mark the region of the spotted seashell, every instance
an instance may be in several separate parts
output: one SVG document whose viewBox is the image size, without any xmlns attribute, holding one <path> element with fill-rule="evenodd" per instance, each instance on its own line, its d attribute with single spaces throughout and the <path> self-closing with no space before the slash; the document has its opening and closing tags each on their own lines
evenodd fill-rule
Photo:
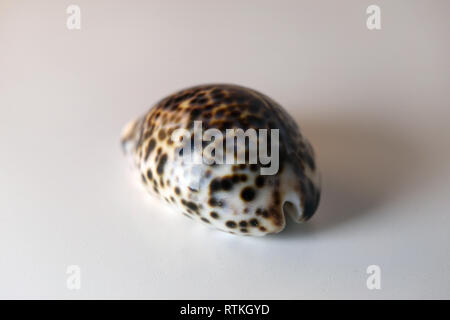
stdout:
<svg viewBox="0 0 450 320">
<path fill-rule="evenodd" d="M 221 84 L 212 84 L 193 87 L 175 93 L 163 99 L 154 106 L 142 117 L 132 122 L 124 129 L 121 142 L 125 153 L 129 156 L 141 175 L 144 186 L 151 193 L 172 205 L 183 214 L 195 220 L 233 234 L 258 236 L 270 233 L 278 233 L 285 228 L 285 213 L 289 214 L 296 222 L 306 221 L 313 215 L 317 208 L 320 196 L 320 188 L 313 150 L 306 138 L 302 136 L 296 123 L 286 111 L 270 98 L 254 90 L 235 85 Z M 278 129 L 279 169 L 274 175 L 261 175 L 267 164 L 233 163 L 212 164 L 208 163 L 195 163 L 184 160 L 180 148 L 187 145 L 183 139 L 173 139 L 174 131 L 181 128 L 194 135 L 195 121 L 201 121 L 201 129 L 206 130 L 212 128 L 217 129 L 226 136 L 226 129 L 240 128 L 244 130 L 251 129 Z M 191 156 L 199 156 L 198 149 L 190 148 L 192 152 Z M 241 150 L 233 150 L 238 154 Z"/>
</svg>

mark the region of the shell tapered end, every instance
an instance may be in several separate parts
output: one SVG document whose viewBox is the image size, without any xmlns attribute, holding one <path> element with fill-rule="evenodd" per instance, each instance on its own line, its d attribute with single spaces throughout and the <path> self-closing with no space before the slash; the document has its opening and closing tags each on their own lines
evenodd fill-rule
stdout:
<svg viewBox="0 0 450 320">
<path fill-rule="evenodd" d="M 126 155 L 130 155 L 133 151 L 134 152 L 139 141 L 140 130 L 141 130 L 140 124 L 141 120 L 140 119 L 136 119 L 134 120 L 129 122 L 124 126 L 122 130 L 120 139 L 121 145 L 123 151 Z"/>
</svg>

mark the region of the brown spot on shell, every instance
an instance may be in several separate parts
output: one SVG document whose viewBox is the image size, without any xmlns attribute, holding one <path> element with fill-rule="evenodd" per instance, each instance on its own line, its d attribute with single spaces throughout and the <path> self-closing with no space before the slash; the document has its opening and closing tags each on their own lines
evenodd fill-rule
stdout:
<svg viewBox="0 0 450 320">
<path fill-rule="evenodd" d="M 244 187 L 246 188 L 242 189 L 241 194 L 240 192 L 241 198 L 245 201 L 249 202 L 251 201 L 255 198 L 256 194 L 255 190 L 251 187 Z"/>
<path fill-rule="evenodd" d="M 195 212 L 198 213 L 199 209 L 197 204 L 191 201 L 187 201 L 184 199 L 182 199 L 181 203 L 186 207 Z"/>
<path fill-rule="evenodd" d="M 254 218 L 250 220 L 249 223 L 251 226 L 256 227 L 259 225 L 258 219 Z"/>
<path fill-rule="evenodd" d="M 164 140 L 166 137 L 166 133 L 164 129 L 160 129 L 159 133 L 158 134 L 158 139 L 160 140 Z"/>
<path fill-rule="evenodd" d="M 227 221 L 226 224 L 227 227 L 230 228 L 236 228 L 236 223 L 233 221 Z"/>
<path fill-rule="evenodd" d="M 151 180 L 153 179 L 153 175 L 151 169 L 148 169 L 147 172 L 147 177 L 150 181 Z"/>
<path fill-rule="evenodd" d="M 150 139 L 150 140 L 147 146 L 145 153 L 145 158 L 144 156 L 145 161 L 146 161 L 151 153 L 155 147 L 156 145 L 156 141 L 154 139 Z"/>
<path fill-rule="evenodd" d="M 213 193 L 219 190 L 220 190 L 221 186 L 221 180 L 218 178 L 214 178 L 210 183 L 209 187 L 210 189 L 210 193 Z"/>
<path fill-rule="evenodd" d="M 227 177 L 223 178 L 222 177 L 221 184 L 221 188 L 226 191 L 227 191 L 231 190 L 233 186 L 233 182 L 231 178 Z"/>
<path fill-rule="evenodd" d="M 265 180 L 263 176 L 260 175 L 256 177 L 255 180 L 255 184 L 258 188 L 262 188 L 264 185 Z"/>
<path fill-rule="evenodd" d="M 219 218 L 219 214 L 217 212 L 213 211 L 212 212 L 211 210 L 210 215 L 213 219 L 218 219 Z"/>
<path fill-rule="evenodd" d="M 168 158 L 167 154 L 163 154 L 158 163 L 157 169 L 157 173 L 160 175 L 162 175 L 164 168 L 164 167 L 166 163 Z"/>
</svg>

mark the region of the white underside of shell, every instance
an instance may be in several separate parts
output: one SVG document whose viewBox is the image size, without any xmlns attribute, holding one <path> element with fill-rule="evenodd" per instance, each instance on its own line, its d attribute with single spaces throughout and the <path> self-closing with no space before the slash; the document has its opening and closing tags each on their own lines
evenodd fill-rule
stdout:
<svg viewBox="0 0 450 320">
<path fill-rule="evenodd" d="M 296 222 L 298 223 L 302 221 L 303 219 L 303 210 L 301 206 L 301 202 L 297 193 L 293 191 L 286 192 L 282 200 L 282 209 L 285 216 L 288 215 Z"/>
</svg>

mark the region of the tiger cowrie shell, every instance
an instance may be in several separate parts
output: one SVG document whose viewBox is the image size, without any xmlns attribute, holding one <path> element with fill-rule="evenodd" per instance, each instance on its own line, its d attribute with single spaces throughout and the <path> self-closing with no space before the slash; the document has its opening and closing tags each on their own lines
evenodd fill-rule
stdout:
<svg viewBox="0 0 450 320">
<path fill-rule="evenodd" d="M 129 123 L 123 131 L 121 141 L 123 149 L 139 172 L 145 187 L 152 194 L 175 207 L 178 211 L 195 220 L 233 234 L 258 236 L 279 232 L 285 228 L 285 214 L 289 214 L 296 222 L 307 221 L 317 209 L 320 197 L 320 184 L 312 147 L 300 131 L 296 123 L 284 109 L 270 98 L 254 90 L 240 86 L 227 84 L 212 84 L 192 87 L 177 92 L 163 99 L 155 105 L 143 116 Z M 267 175 L 261 174 L 267 165 L 260 163 L 222 163 L 218 164 L 194 163 L 184 160 L 180 150 L 181 146 L 185 146 L 180 140 L 172 140 L 174 131 L 181 129 L 194 136 L 195 125 L 200 120 L 202 130 L 214 129 L 226 138 L 227 130 L 240 128 L 245 131 L 252 128 L 259 132 L 263 129 L 278 129 L 279 140 L 276 146 L 279 154 L 278 170 L 275 174 Z M 235 154 L 244 153 L 248 158 L 248 151 L 239 147 Z M 191 156 L 199 156 L 198 149 L 193 148 Z M 261 134 L 256 142 L 261 143 Z M 227 155 L 229 150 L 223 149 Z"/>
</svg>

